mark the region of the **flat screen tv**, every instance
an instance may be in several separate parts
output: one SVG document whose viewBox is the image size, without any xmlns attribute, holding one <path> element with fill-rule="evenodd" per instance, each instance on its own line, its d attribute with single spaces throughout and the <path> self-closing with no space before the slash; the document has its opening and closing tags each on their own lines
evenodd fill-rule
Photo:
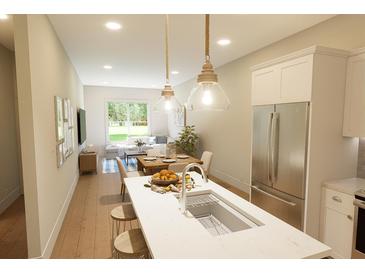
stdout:
<svg viewBox="0 0 365 274">
<path fill-rule="evenodd" d="M 81 146 L 86 140 L 86 114 L 85 110 L 79 108 L 77 118 L 78 124 L 78 142 Z"/>
</svg>

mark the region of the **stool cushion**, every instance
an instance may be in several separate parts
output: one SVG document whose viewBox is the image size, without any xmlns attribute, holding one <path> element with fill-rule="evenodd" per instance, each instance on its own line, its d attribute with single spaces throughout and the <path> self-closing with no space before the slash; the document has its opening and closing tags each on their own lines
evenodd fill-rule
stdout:
<svg viewBox="0 0 365 274">
<path fill-rule="evenodd" d="M 132 203 L 123 203 L 123 204 L 119 206 L 114 208 L 111 212 L 111 216 L 114 220 L 123 221 L 129 221 L 137 219 L 137 217 L 133 208 Z"/>
<path fill-rule="evenodd" d="M 128 255 L 134 255 L 132 254 L 139 255 L 145 254 L 148 252 L 148 248 L 146 243 L 142 232 L 141 229 L 133 229 L 125 231 L 118 236 L 117 237 L 114 242 L 114 248 L 115 248 L 117 252 Z"/>
</svg>

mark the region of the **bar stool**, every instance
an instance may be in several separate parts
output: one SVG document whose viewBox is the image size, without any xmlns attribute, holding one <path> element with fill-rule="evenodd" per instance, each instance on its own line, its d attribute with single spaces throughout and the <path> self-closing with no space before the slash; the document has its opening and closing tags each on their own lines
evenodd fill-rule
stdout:
<svg viewBox="0 0 365 274">
<path fill-rule="evenodd" d="M 132 230 L 125 231 L 118 236 L 116 238 L 114 242 L 114 258 L 121 259 L 145 259 L 150 258 L 149 251 L 142 232 L 141 229 L 130 229 Z"/>
<path fill-rule="evenodd" d="M 137 219 L 137 217 L 133 208 L 132 203 L 123 203 L 122 205 L 118 206 L 113 209 L 112 210 L 110 214 L 112 222 L 111 243 L 111 245 L 112 255 L 114 251 L 114 241 L 119 234 L 120 236 L 121 230 L 121 222 L 124 222 L 124 227 L 123 231 L 127 230 L 126 229 L 126 222 L 130 221 L 130 227 L 132 227 L 132 221 Z"/>
</svg>

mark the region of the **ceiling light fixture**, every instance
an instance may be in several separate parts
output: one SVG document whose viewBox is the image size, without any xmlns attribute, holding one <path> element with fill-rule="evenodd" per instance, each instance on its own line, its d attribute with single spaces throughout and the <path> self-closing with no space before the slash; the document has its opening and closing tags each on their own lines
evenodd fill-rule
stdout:
<svg viewBox="0 0 365 274">
<path fill-rule="evenodd" d="M 9 19 L 9 16 L 6 14 L 0 14 L 0 20 L 5 20 Z"/>
<path fill-rule="evenodd" d="M 156 104 L 153 109 L 155 111 L 162 111 L 169 112 L 173 110 L 177 110 L 181 108 L 181 105 L 175 96 L 174 92 L 169 81 L 169 24 L 168 15 L 166 15 L 165 18 L 165 61 L 166 67 L 165 65 L 166 73 L 166 82 L 164 87 L 161 93 L 161 97 L 160 98 Z"/>
<path fill-rule="evenodd" d="M 231 44 L 231 40 L 227 39 L 221 39 L 217 41 L 217 44 L 221 46 L 226 46 Z"/>
<path fill-rule="evenodd" d="M 210 61 L 209 46 L 209 15 L 205 15 L 205 62 L 202 68 L 201 74 L 198 75 L 197 82 L 197 86 L 192 90 L 188 99 L 187 106 L 189 110 L 215 110 L 220 111 L 229 109 L 230 102 L 224 91 L 218 82 L 218 78 Z"/>
<path fill-rule="evenodd" d="M 107 70 L 111 70 L 112 68 L 112 66 L 110 65 L 104 65 L 103 68 Z"/>
<path fill-rule="evenodd" d="M 110 22 L 112 21 L 108 22 L 105 25 L 105 27 L 109 29 L 110 30 L 120 30 L 122 28 L 121 24 L 120 24 L 116 22 Z"/>
</svg>

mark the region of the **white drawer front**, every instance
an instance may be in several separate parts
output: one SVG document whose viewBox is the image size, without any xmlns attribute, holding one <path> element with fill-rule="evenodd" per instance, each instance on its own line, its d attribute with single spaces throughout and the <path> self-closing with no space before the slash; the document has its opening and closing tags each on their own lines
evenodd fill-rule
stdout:
<svg viewBox="0 0 365 274">
<path fill-rule="evenodd" d="M 331 208 L 340 212 L 344 214 L 351 215 L 353 218 L 354 211 L 353 200 L 353 196 L 340 192 L 335 191 L 330 189 L 326 189 L 325 192 L 325 203 L 326 207 Z"/>
</svg>

